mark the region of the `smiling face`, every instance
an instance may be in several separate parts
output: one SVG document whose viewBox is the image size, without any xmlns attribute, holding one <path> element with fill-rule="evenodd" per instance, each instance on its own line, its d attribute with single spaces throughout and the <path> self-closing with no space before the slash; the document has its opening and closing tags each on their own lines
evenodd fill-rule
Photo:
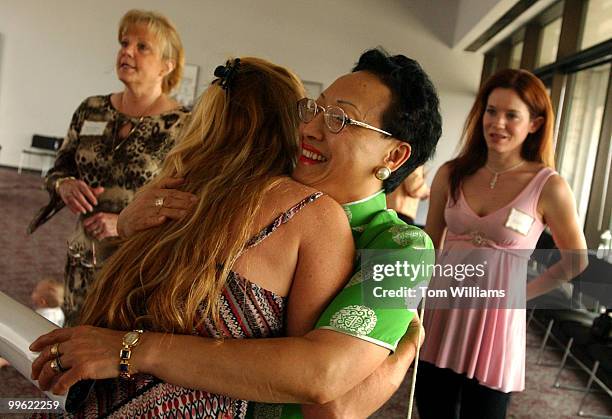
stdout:
<svg viewBox="0 0 612 419">
<path fill-rule="evenodd" d="M 489 153 L 506 154 L 516 154 L 520 156 L 521 148 L 529 133 L 533 133 L 537 131 L 542 123 L 543 118 L 539 117 L 532 120 L 527 106 L 514 90 L 505 88 L 495 88 L 488 97 L 487 104 L 482 120 L 484 136 Z"/>
<path fill-rule="evenodd" d="M 382 189 L 382 182 L 373 176 L 376 168 L 389 163 L 388 158 L 398 146 L 399 141 L 391 138 L 386 138 L 378 132 L 354 125 L 346 125 L 339 133 L 332 133 L 325 125 L 323 112 L 319 112 L 311 122 L 300 124 L 300 157 L 292 176 L 295 180 L 327 193 L 339 202 L 344 203 L 364 198 Z M 325 107 L 332 105 L 342 108 L 349 118 L 380 128 L 384 111 L 388 108 L 391 102 L 391 91 L 374 75 L 368 72 L 359 71 L 341 77 L 325 90 L 317 100 L 318 105 Z"/>
<path fill-rule="evenodd" d="M 125 85 L 161 86 L 162 81 L 164 76 L 172 70 L 172 66 L 171 62 L 162 59 L 159 42 L 145 25 L 134 25 L 126 31 L 120 40 L 120 48 L 117 55 L 116 69 L 118 77 Z"/>
</svg>

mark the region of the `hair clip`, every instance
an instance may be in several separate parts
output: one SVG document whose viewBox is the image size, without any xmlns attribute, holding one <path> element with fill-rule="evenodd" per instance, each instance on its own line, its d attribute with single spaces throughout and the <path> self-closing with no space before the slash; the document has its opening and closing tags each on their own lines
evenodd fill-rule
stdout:
<svg viewBox="0 0 612 419">
<path fill-rule="evenodd" d="M 212 82 L 214 83 L 218 81 L 221 88 L 227 90 L 229 87 L 240 66 L 240 59 L 236 58 L 232 62 L 228 60 L 225 65 L 221 65 L 217 67 L 214 71 L 214 76 L 219 78 Z"/>
</svg>

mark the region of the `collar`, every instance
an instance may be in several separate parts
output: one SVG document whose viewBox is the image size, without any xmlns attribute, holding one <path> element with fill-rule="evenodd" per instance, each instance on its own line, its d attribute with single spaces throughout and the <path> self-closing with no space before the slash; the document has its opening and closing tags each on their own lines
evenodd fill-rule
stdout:
<svg viewBox="0 0 612 419">
<path fill-rule="evenodd" d="M 350 225 L 354 233 L 361 233 L 366 225 L 371 221 L 378 212 L 386 210 L 386 196 L 383 189 L 374 194 L 360 200 L 344 204 L 342 206 L 349 220 Z"/>
</svg>

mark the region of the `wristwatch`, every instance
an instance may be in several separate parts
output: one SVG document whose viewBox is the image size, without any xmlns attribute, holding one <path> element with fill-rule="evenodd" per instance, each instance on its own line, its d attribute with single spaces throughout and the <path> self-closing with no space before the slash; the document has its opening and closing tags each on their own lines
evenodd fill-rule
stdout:
<svg viewBox="0 0 612 419">
<path fill-rule="evenodd" d="M 129 379 L 131 378 L 130 365 L 129 361 L 131 357 L 132 349 L 140 343 L 141 337 L 144 332 L 145 331 L 137 329 L 132 331 L 127 332 L 123 337 L 122 344 L 122 349 L 120 350 L 119 371 L 119 376 L 122 378 Z"/>
</svg>

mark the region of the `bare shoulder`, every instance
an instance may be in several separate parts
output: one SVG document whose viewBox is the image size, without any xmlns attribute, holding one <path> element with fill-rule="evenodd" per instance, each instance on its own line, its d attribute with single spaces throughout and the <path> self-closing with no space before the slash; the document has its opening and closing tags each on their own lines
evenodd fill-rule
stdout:
<svg viewBox="0 0 612 419">
<path fill-rule="evenodd" d="M 548 178 L 542 190 L 538 206 L 538 210 L 543 216 L 546 223 L 550 225 L 554 220 L 559 219 L 566 220 L 575 217 L 577 213 L 574 195 L 568 183 L 559 174 L 554 174 Z"/>
<path fill-rule="evenodd" d="M 586 243 L 582 229 L 579 223 L 579 219 L 574 196 L 569 184 L 560 175 L 556 174 L 548 178 L 543 188 L 540 199 L 539 206 L 543 215 L 544 221 L 549 227 L 551 231 L 556 245 L 561 249 L 582 249 L 586 248 Z"/>
<path fill-rule="evenodd" d="M 449 187 L 449 181 L 451 170 L 449 162 L 447 162 L 440 166 L 437 171 L 432 182 L 431 191 L 431 195 L 435 194 L 443 196 L 447 195 Z"/>
<path fill-rule="evenodd" d="M 318 252 L 341 252 L 345 249 L 352 250 L 353 243 L 351 231 L 347 216 L 341 205 L 327 195 L 323 194 L 303 207 L 287 225 L 283 234 L 299 240 L 304 249 L 319 249 Z M 265 226 L 271 219 L 292 207 L 304 199 L 319 191 L 288 178 L 283 178 L 280 183 L 267 193 L 264 199 L 263 212 L 266 221 L 260 223 Z M 336 246 L 333 250 L 328 249 L 328 246 Z"/>
<path fill-rule="evenodd" d="M 438 169 L 435 174 L 433 182 L 435 183 L 442 184 L 448 184 L 449 179 L 451 171 L 451 169 L 450 162 L 446 162 L 441 166 Z"/>
<path fill-rule="evenodd" d="M 303 213 L 303 217 L 312 223 L 329 225 L 340 222 L 348 226 L 348 220 L 345 212 L 340 204 L 332 198 L 324 194 L 305 207 L 300 213 Z M 289 178 L 284 178 L 281 183 L 270 192 L 269 199 L 278 202 L 282 202 L 287 208 L 320 191 L 295 181 Z"/>
<path fill-rule="evenodd" d="M 542 190 L 541 203 L 547 206 L 553 206 L 567 203 L 568 198 L 573 202 L 573 194 L 568 182 L 558 174 L 554 174 L 547 179 Z"/>
<path fill-rule="evenodd" d="M 436 176 L 440 175 L 441 176 L 445 176 L 447 179 L 449 175 L 451 170 L 451 161 L 448 161 L 444 163 L 437 169 Z"/>
<path fill-rule="evenodd" d="M 288 177 L 282 177 L 279 181 L 271 190 L 267 192 L 264 198 L 264 207 L 270 211 L 279 213 L 288 209 L 297 204 L 304 199 L 316 193 L 321 193 L 320 191 L 295 181 Z M 310 208 L 316 208 L 316 213 L 332 213 L 341 214 L 346 218 L 340 204 L 330 197 L 324 194 L 306 206 L 299 212 L 313 216 L 317 214 L 311 214 Z"/>
<path fill-rule="evenodd" d="M 115 92 L 110 95 L 110 101 L 112 105 L 115 109 L 119 109 L 120 103 L 119 103 L 121 95 L 121 93 L 119 92 Z"/>
</svg>

